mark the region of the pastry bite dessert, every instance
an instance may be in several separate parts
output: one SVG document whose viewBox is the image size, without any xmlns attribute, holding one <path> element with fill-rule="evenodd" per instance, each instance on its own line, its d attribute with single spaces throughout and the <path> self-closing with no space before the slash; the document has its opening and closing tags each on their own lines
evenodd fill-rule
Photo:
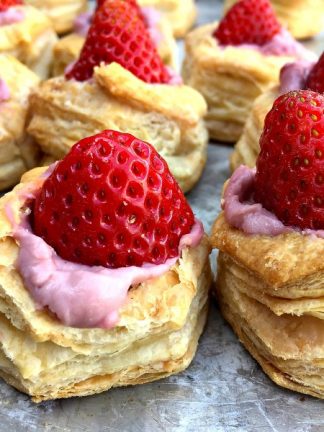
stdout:
<svg viewBox="0 0 324 432">
<path fill-rule="evenodd" d="M 278 83 L 280 70 L 282 66 L 295 60 L 316 60 L 316 55 L 305 48 L 294 39 L 289 32 L 280 25 L 268 0 L 242 0 L 231 8 L 219 24 L 215 23 L 209 24 L 196 29 L 186 37 L 186 55 L 183 67 L 183 76 L 185 83 L 200 91 L 206 99 L 208 106 L 208 113 L 206 117 L 207 126 L 211 137 L 216 140 L 231 142 L 238 141 L 254 100 L 261 94 Z"/>
<path fill-rule="evenodd" d="M 24 0 L 25 3 L 39 9 L 47 15 L 50 19 L 55 30 L 59 34 L 63 34 L 68 32 L 72 30 L 74 21 L 76 17 L 87 10 L 87 0 Z"/>
<path fill-rule="evenodd" d="M 297 39 L 305 39 L 314 36 L 322 31 L 324 26 L 324 3 L 320 0 L 269 0 L 275 10 L 279 20 L 284 27 L 288 29 L 293 36 Z M 225 0 L 224 6 L 225 12 L 238 1 L 236 0 Z"/>
<path fill-rule="evenodd" d="M 35 402 L 51 399 L 94 394 L 116 387 L 150 382 L 181 371 L 190 364 L 206 320 L 211 274 L 209 260 L 210 247 L 208 239 L 163 159 L 152 146 L 130 135 L 114 131 L 106 131 L 78 142 L 63 160 L 47 168 L 37 168 L 24 175 L 20 185 L 0 199 L 1 226 L 0 319 L 0 376 L 16 388 L 32 396 Z"/>
<path fill-rule="evenodd" d="M 96 13 L 92 21 L 85 44 L 77 62 L 62 76 L 43 82 L 31 97 L 31 118 L 28 129 L 45 154 L 51 155 L 55 161 L 65 155 L 75 142 L 88 135 L 108 128 L 131 133 L 139 138 L 151 143 L 166 160 L 172 172 L 184 191 L 190 190 L 200 177 L 206 161 L 208 135 L 203 119 L 207 109 L 204 98 L 195 90 L 182 84 L 181 78 L 164 65 L 135 6 L 120 0 L 106 0 Z"/>
<path fill-rule="evenodd" d="M 259 141 L 263 129 L 265 116 L 270 110 L 274 102 L 280 95 L 294 90 L 309 89 L 320 93 L 324 93 L 324 52 L 318 61 L 319 62 L 299 61 L 285 65 L 282 69 L 280 75 L 280 81 L 279 85 L 272 88 L 257 98 L 254 102 L 250 113 L 248 117 L 242 134 L 234 149 L 230 159 L 230 164 L 232 171 L 242 164 L 246 165 L 250 167 L 254 167 L 260 150 Z"/>
<path fill-rule="evenodd" d="M 9 54 L 15 57 L 42 78 L 45 78 L 49 76 L 53 55 L 53 46 L 57 39 L 56 34 L 52 27 L 51 23 L 45 14 L 34 8 L 25 4 L 22 0 L 2 0 L 0 6 L 0 54 Z"/>
<path fill-rule="evenodd" d="M 197 16 L 197 12 L 196 5 L 194 0 L 137 0 L 141 7 L 152 7 L 159 11 L 166 17 L 170 24 L 172 28 L 174 37 L 179 38 L 183 38 L 193 25 L 195 21 Z"/>
<path fill-rule="evenodd" d="M 274 382 L 284 387 L 324 399 L 324 386 L 322 376 L 322 369 L 324 354 L 324 285 L 323 281 L 324 223 L 324 187 L 323 172 L 324 138 L 324 96 L 308 89 L 288 93 L 279 97 L 266 118 L 264 130 L 260 141 L 261 149 L 255 170 L 243 165 L 236 170 L 226 185 L 222 202 L 223 210 L 213 226 L 212 245 L 219 249 L 217 284 L 217 295 L 222 313 L 246 348 Z"/>
<path fill-rule="evenodd" d="M 28 99 L 31 91 L 37 87 L 39 83 L 38 76 L 12 56 L 4 54 L 0 54 L 0 109 L 1 113 L 0 120 L 0 192 L 18 183 L 20 178 L 23 173 L 37 164 L 38 160 L 38 156 L 37 147 L 26 132 L 26 125 L 28 114 Z"/>
<path fill-rule="evenodd" d="M 53 65 L 53 76 L 62 75 L 68 66 L 77 60 L 83 46 L 92 20 L 93 12 L 87 12 L 77 16 L 74 22 L 74 32 L 58 40 L 54 48 L 54 55 L 55 61 Z M 153 7 L 144 7 L 139 10 L 141 15 L 161 58 L 165 64 L 173 68 L 175 67 L 175 56 L 177 48 L 169 22 L 163 14 Z M 102 2 L 101 3 L 97 0 L 98 7 Z M 134 0 L 128 0 L 133 4 Z"/>
</svg>

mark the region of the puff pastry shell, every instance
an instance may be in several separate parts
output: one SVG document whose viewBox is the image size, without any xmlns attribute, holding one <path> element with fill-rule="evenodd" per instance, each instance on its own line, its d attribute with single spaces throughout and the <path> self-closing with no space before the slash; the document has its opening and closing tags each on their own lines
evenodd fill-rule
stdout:
<svg viewBox="0 0 324 432">
<path fill-rule="evenodd" d="M 217 40 L 211 36 L 218 23 L 212 23 L 196 29 L 186 36 L 186 55 L 183 67 L 183 75 L 185 83 L 200 91 L 206 99 L 208 106 L 208 113 L 206 117 L 207 126 L 211 137 L 217 140 L 231 142 L 237 141 L 241 134 L 253 102 L 259 95 L 278 83 L 280 70 L 283 65 L 294 60 L 293 57 L 265 55 L 255 49 L 231 46 L 223 48 L 218 45 Z"/>
<path fill-rule="evenodd" d="M 324 4 L 322 0 L 270 0 L 282 25 L 284 25 L 296 39 L 303 39 L 311 37 L 321 32 L 324 26 Z M 237 0 L 225 0 L 224 6 L 226 12 L 233 4 L 237 3 Z"/>
<path fill-rule="evenodd" d="M 81 13 L 87 9 L 87 0 L 25 0 L 25 3 L 33 6 L 43 11 L 50 18 L 56 32 L 60 34 L 65 33 L 73 29 L 73 25 L 74 19 Z"/>
<path fill-rule="evenodd" d="M 231 325 L 243 344 L 273 381 L 284 387 L 324 399 L 324 386 L 322 366 L 324 362 L 324 264 L 322 259 L 324 251 L 324 240 L 313 236 L 306 236 L 296 232 L 273 237 L 257 235 L 250 236 L 228 225 L 222 212 L 213 227 L 212 244 L 219 249 L 217 284 L 217 295 L 221 310 L 225 318 Z"/>
<path fill-rule="evenodd" d="M 230 166 L 232 171 L 233 171 L 242 164 L 250 167 L 254 167 L 256 163 L 256 160 L 260 151 L 259 141 L 264 127 L 264 121 L 267 114 L 271 109 L 275 100 L 279 97 L 280 93 L 279 87 L 276 86 L 258 97 L 254 101 L 250 112 L 247 119 L 241 136 L 234 148 L 234 150 L 230 158 Z"/>
<path fill-rule="evenodd" d="M 0 54 L 0 77 L 8 88 L 10 94 L 8 100 L 0 102 L 1 117 L 0 115 L 0 191 L 4 190 L 17 183 L 24 172 L 36 165 L 37 161 L 37 153 L 36 146 L 31 138 L 26 133 L 26 126 L 28 107 L 29 106 L 28 99 L 31 92 L 34 88 L 38 86 L 39 80 L 38 76 L 31 71 L 12 56 Z"/>
<path fill-rule="evenodd" d="M 148 6 L 153 7 L 161 11 L 166 17 L 170 23 L 171 27 L 172 27 L 174 36 L 178 38 L 184 37 L 185 35 L 192 26 L 193 25 L 197 15 L 197 11 L 194 0 L 138 0 L 139 6 Z"/>
<path fill-rule="evenodd" d="M 53 76 L 61 75 L 64 74 L 66 67 L 78 59 L 81 50 L 85 41 L 85 37 L 76 33 L 72 33 L 60 39 L 54 46 L 54 53 Z M 157 48 L 160 55 L 164 63 L 175 69 L 176 43 L 174 39 L 170 25 L 167 19 L 162 16 L 157 26 L 157 29 L 161 36 Z"/>
<path fill-rule="evenodd" d="M 48 78 L 52 64 L 53 56 L 53 47 L 57 40 L 57 37 L 53 29 L 50 21 L 44 13 L 30 6 L 17 6 L 16 9 L 22 12 L 24 16 L 24 20 L 8 25 L 0 26 L 0 53 L 11 54 L 37 74 L 42 78 Z"/>
<path fill-rule="evenodd" d="M 199 337 L 205 324 L 208 304 L 208 293 L 211 281 L 209 258 L 210 246 L 205 236 L 198 247 L 184 249 L 181 257 L 173 267 L 162 276 L 133 287 L 129 290 L 128 301 L 120 311 L 120 320 L 114 329 L 81 329 L 64 326 L 45 310 L 37 310 L 15 267 L 19 246 L 12 236 L 12 227 L 6 215 L 6 209 L 9 203 L 15 222 L 21 221 L 21 208 L 24 203 L 20 193 L 27 187 L 37 188 L 44 180 L 41 176 L 46 168 L 37 168 L 23 176 L 22 183 L 0 200 L 0 342 L 0 376 L 16 388 L 31 395 L 36 402 L 49 399 L 88 395 L 101 392 L 119 386 L 141 384 L 174 374 L 186 368 L 195 354 Z"/>
<path fill-rule="evenodd" d="M 113 63 L 108 66 L 103 65 L 95 68 L 94 79 L 86 82 L 68 81 L 63 77 L 57 77 L 42 83 L 31 97 L 31 119 L 28 130 L 38 143 L 45 154 L 49 154 L 58 159 L 65 155 L 73 144 L 82 138 L 106 129 L 114 129 L 129 133 L 152 144 L 166 160 L 172 172 L 185 192 L 191 189 L 199 178 L 205 165 L 208 135 L 202 119 L 206 112 L 206 104 L 202 96 L 193 89 L 183 85 L 178 86 L 164 85 L 150 85 L 140 80 L 117 63 Z"/>
</svg>

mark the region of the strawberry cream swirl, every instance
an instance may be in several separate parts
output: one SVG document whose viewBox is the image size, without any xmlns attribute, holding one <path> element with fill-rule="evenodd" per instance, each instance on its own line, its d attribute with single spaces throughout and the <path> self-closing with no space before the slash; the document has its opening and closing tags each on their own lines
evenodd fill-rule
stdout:
<svg viewBox="0 0 324 432">
<path fill-rule="evenodd" d="M 305 230 L 301 230 L 295 227 L 286 226 L 271 212 L 265 209 L 261 204 L 254 201 L 253 196 L 254 183 L 256 170 L 241 165 L 234 173 L 227 184 L 222 201 L 222 206 L 226 221 L 232 226 L 242 231 L 247 234 L 254 235 L 260 235 L 275 236 L 287 233 L 298 232 L 303 235 L 311 235 L 320 238 L 324 238 L 324 230 L 315 230 L 309 229 Z"/>
</svg>

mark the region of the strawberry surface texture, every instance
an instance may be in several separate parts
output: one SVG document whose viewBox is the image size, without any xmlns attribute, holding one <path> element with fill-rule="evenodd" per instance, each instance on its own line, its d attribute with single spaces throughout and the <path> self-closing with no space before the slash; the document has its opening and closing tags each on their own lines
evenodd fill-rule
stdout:
<svg viewBox="0 0 324 432">
<path fill-rule="evenodd" d="M 68 155 L 57 164 L 51 175 L 47 178 L 34 202 L 31 219 L 31 223 L 35 234 L 42 237 L 63 259 L 92 266 L 98 265 L 110 268 L 117 268 L 131 266 L 140 266 L 145 263 L 160 264 L 179 255 L 179 243 L 182 236 L 190 232 L 194 223 L 194 215 L 181 190 L 165 162 L 152 146 L 128 134 L 107 130 L 97 135 L 86 138 L 74 145 Z"/>
</svg>

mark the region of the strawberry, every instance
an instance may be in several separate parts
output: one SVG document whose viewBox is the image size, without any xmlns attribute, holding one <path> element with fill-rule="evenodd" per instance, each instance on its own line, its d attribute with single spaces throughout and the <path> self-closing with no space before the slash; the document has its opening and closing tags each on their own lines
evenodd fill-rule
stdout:
<svg viewBox="0 0 324 432">
<path fill-rule="evenodd" d="M 68 155 L 58 163 L 53 172 L 46 180 L 34 202 L 31 223 L 35 234 L 43 238 L 63 259 L 92 266 L 99 265 L 111 268 L 118 268 L 132 265 L 140 266 L 144 263 L 160 264 L 171 258 L 178 256 L 179 241 L 183 235 L 189 233 L 194 223 L 194 215 L 176 181 L 170 172 L 166 163 L 152 146 L 128 134 L 107 130 L 99 134 L 84 139 L 74 145 Z"/>
<path fill-rule="evenodd" d="M 106 0 L 97 10 L 93 18 L 85 43 L 78 60 L 72 68 L 66 74 L 67 79 L 75 79 L 79 81 L 84 81 L 92 77 L 94 67 L 102 63 L 109 64 L 112 62 L 117 62 L 142 80 L 149 83 L 166 83 L 170 81 L 170 75 L 158 54 L 149 33 L 134 1 L 122 0 Z"/>
<path fill-rule="evenodd" d="M 269 0 L 241 0 L 232 7 L 221 21 L 218 27 L 212 35 L 218 40 L 221 45 L 230 45 L 253 44 L 262 46 L 273 38 L 280 30 L 281 26 L 277 19 Z"/>
<path fill-rule="evenodd" d="M 260 139 L 261 151 L 257 160 L 257 168 L 255 180 L 255 200 L 260 203 L 268 210 L 274 213 L 284 224 L 298 227 L 302 229 L 324 229 L 324 96 L 308 90 L 300 90 L 291 92 L 281 96 L 274 103 L 273 107 L 266 117 L 263 133 Z"/>
<path fill-rule="evenodd" d="M 11 7 L 21 5 L 23 4 L 23 1 L 21 0 L 1 0 L 0 3 L 0 12 L 4 12 L 5 11 Z"/>
<path fill-rule="evenodd" d="M 309 74 L 306 81 L 306 87 L 311 90 L 315 91 L 319 93 L 324 93 L 324 51 L 323 53 L 316 64 L 314 65 Z"/>
</svg>

